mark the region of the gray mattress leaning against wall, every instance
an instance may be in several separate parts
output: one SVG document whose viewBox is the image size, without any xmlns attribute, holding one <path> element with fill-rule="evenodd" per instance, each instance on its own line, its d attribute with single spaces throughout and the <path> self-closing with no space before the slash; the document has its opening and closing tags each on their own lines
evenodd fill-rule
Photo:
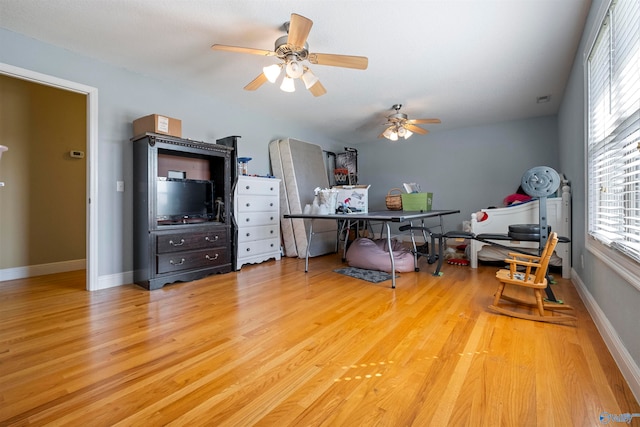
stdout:
<svg viewBox="0 0 640 427">
<path fill-rule="evenodd" d="M 280 180 L 280 188 L 281 229 L 285 252 L 285 256 L 304 258 L 307 250 L 310 220 L 294 219 L 286 219 L 281 216 L 290 213 L 302 213 L 306 205 L 313 203 L 315 187 L 329 188 L 329 181 L 324 161 L 324 155 L 321 146 L 289 138 L 272 141 L 269 145 L 270 159 L 273 173 Z M 313 224 L 313 236 L 310 249 L 310 256 L 317 256 L 335 252 L 337 243 L 337 225 L 335 220 L 315 220 Z"/>
</svg>

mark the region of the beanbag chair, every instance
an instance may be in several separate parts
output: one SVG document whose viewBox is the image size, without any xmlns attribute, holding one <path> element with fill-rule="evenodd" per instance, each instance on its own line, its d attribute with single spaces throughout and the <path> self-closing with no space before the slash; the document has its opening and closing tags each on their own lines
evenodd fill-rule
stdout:
<svg viewBox="0 0 640 427">
<path fill-rule="evenodd" d="M 346 254 L 346 260 L 349 266 L 364 269 L 382 271 L 391 273 L 391 261 L 389 256 L 387 239 L 378 239 L 374 240 L 366 238 L 358 238 L 351 243 Z M 395 267 L 395 272 L 411 272 L 415 271 L 414 260 L 414 256 L 409 249 L 405 248 L 400 241 L 392 239 L 392 250 L 394 255 Z"/>
</svg>

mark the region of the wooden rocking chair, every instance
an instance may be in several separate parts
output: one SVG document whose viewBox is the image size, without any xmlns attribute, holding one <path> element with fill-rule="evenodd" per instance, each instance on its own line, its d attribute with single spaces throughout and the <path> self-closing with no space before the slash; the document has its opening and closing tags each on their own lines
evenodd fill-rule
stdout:
<svg viewBox="0 0 640 427">
<path fill-rule="evenodd" d="M 496 278 L 500 283 L 496 292 L 493 303 L 489 308 L 499 313 L 523 319 L 555 323 L 560 322 L 574 321 L 576 317 L 566 314 L 556 313 L 555 310 L 572 310 L 571 306 L 562 304 L 543 301 L 543 292 L 548 285 L 547 274 L 548 264 L 558 242 L 557 232 L 550 232 L 547 242 L 540 256 L 529 255 L 520 253 L 509 253 L 509 257 L 504 261 L 509 264 L 509 269 L 501 269 L 496 274 Z M 534 289 L 535 302 L 530 302 L 522 299 L 504 295 L 506 284 Z M 499 305 L 501 300 L 507 301 L 531 308 L 537 309 L 537 314 L 530 314 L 509 309 Z M 545 310 L 551 311 L 550 315 L 545 315 Z"/>
</svg>

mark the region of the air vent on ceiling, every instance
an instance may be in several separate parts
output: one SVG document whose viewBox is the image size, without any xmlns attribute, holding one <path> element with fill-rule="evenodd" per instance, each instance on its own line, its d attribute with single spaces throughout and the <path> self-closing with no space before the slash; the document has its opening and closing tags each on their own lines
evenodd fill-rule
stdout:
<svg viewBox="0 0 640 427">
<path fill-rule="evenodd" d="M 551 97 L 551 95 L 544 95 L 536 98 L 536 102 L 540 104 L 541 103 L 546 103 L 550 101 Z"/>
</svg>

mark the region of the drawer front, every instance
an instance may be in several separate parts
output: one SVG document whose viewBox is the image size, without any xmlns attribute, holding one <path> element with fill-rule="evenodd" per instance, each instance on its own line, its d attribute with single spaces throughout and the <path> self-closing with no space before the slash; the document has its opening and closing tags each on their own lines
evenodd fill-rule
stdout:
<svg viewBox="0 0 640 427">
<path fill-rule="evenodd" d="M 279 201 L 277 197 L 243 195 L 239 195 L 236 202 L 238 212 L 251 212 L 274 211 L 278 212 L 279 208 Z"/>
<path fill-rule="evenodd" d="M 275 225 L 260 226 L 254 227 L 243 227 L 238 229 L 238 242 L 244 242 L 267 239 L 277 237 L 279 237 L 279 228 L 276 223 Z"/>
<path fill-rule="evenodd" d="M 240 212 L 237 217 L 237 223 L 240 230 L 245 227 L 248 226 L 271 225 L 275 225 L 279 223 L 279 212 Z"/>
<path fill-rule="evenodd" d="M 157 253 L 167 253 L 217 247 L 224 246 L 228 243 L 227 229 L 222 227 L 209 230 L 202 230 L 195 232 L 188 232 L 165 234 L 157 235 Z"/>
<path fill-rule="evenodd" d="M 169 254 L 162 254 L 157 256 L 157 273 L 160 274 L 200 268 L 212 267 L 216 267 L 224 264 L 229 263 L 229 254 L 226 248 L 214 248 L 196 251 L 191 251 Z"/>
<path fill-rule="evenodd" d="M 259 195 L 278 195 L 279 185 L 279 180 L 267 178 L 260 179 L 252 178 L 240 177 L 237 186 L 237 193 L 240 195 L 246 194 Z"/>
<path fill-rule="evenodd" d="M 275 252 L 279 252 L 279 238 L 273 238 L 269 239 L 261 240 L 249 242 L 239 242 L 238 247 L 238 258 L 241 259 L 245 257 L 267 253 Z"/>
</svg>

